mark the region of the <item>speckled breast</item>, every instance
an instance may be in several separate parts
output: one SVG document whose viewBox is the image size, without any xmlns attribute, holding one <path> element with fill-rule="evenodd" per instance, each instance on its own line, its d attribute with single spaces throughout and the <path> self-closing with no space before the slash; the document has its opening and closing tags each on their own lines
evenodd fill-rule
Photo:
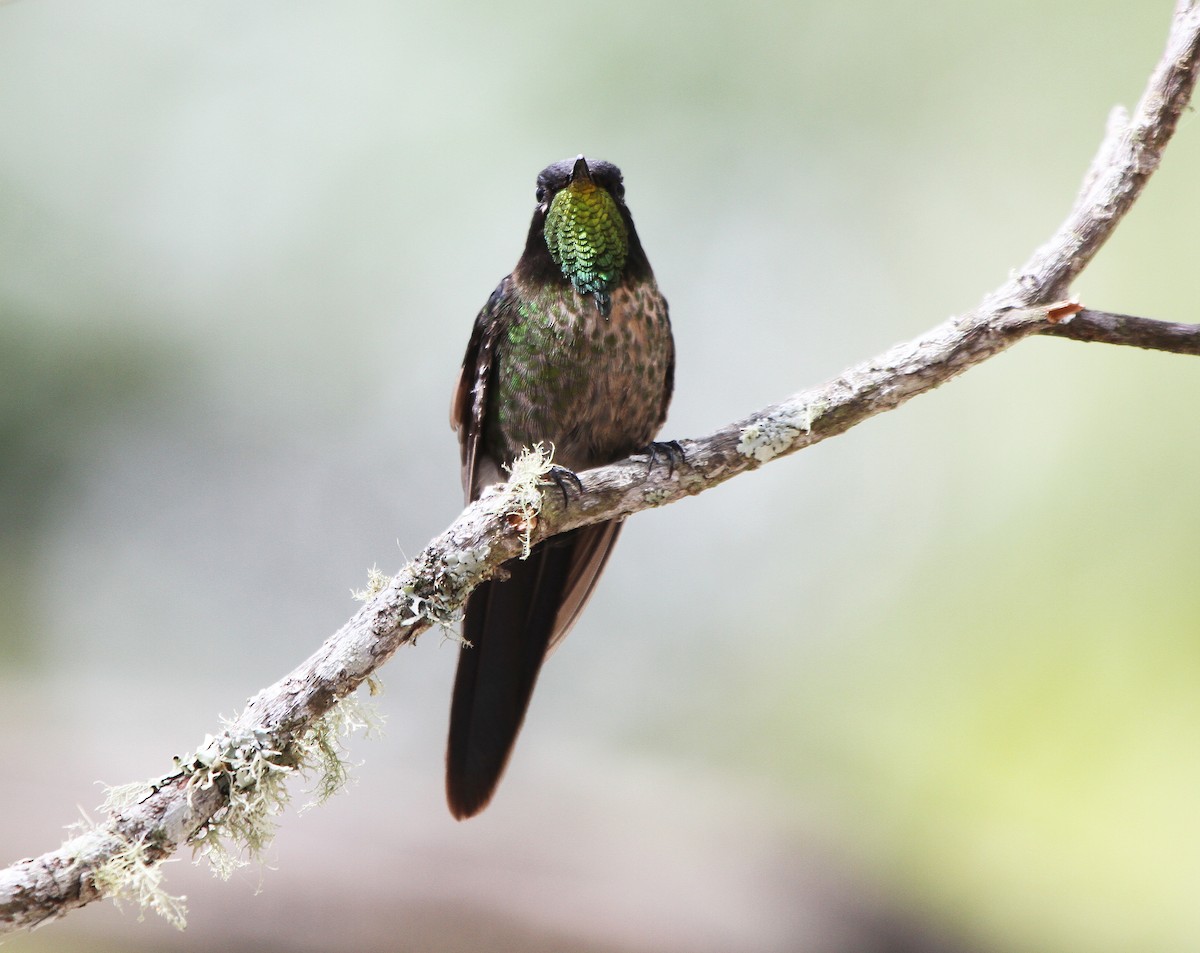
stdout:
<svg viewBox="0 0 1200 953">
<path fill-rule="evenodd" d="M 555 445 L 555 463 L 575 470 L 616 460 L 646 446 L 662 426 L 669 394 L 673 347 L 666 303 L 653 281 L 614 288 L 610 313 L 603 316 L 591 295 L 581 296 L 572 289 L 555 289 L 516 303 L 507 319 L 507 328 L 497 347 L 495 415 L 487 427 L 486 443 L 496 458 L 509 463 L 523 448 L 539 441 Z"/>
</svg>

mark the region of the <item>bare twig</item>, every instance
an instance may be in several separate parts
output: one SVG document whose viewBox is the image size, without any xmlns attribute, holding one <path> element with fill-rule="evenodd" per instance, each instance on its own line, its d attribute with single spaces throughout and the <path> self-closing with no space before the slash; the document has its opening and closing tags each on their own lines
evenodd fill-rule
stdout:
<svg viewBox="0 0 1200 953">
<path fill-rule="evenodd" d="M 1200 356 L 1200 325 L 1175 323 L 1140 317 L 1084 309 L 1067 321 L 1040 328 L 1038 333 L 1080 341 L 1130 346 L 1187 355 Z"/>
<path fill-rule="evenodd" d="M 968 314 L 948 320 L 917 339 L 853 367 L 837 377 L 699 439 L 682 442 L 687 464 L 671 473 L 660 468 L 647 475 L 645 460 L 630 460 L 581 474 L 585 490 L 565 506 L 551 493 L 535 519 L 511 486 L 487 493 L 370 600 L 310 658 L 276 684 L 260 692 L 222 735 L 127 807 L 114 809 L 105 825 L 77 837 L 59 849 L 0 871 L 0 935 L 53 918 L 102 896 L 96 873 L 128 859 L 131 844 L 147 862 L 155 863 L 192 841 L 229 810 L 242 780 L 227 752 L 255 746 L 260 763 L 271 756 L 270 766 L 288 770 L 299 739 L 403 645 L 431 625 L 450 620 L 472 588 L 521 551 L 523 544 L 580 525 L 630 514 L 700 492 L 767 461 L 817 443 L 931 389 L 1035 333 L 1196 353 L 1196 329 L 1084 310 L 1065 323 L 1050 323 L 1073 309 L 1063 306 L 1071 283 L 1114 230 L 1153 172 L 1190 96 L 1200 55 L 1200 8 L 1179 2 L 1165 51 L 1135 111 L 1113 121 L 1066 221 L 1020 270 Z"/>
</svg>

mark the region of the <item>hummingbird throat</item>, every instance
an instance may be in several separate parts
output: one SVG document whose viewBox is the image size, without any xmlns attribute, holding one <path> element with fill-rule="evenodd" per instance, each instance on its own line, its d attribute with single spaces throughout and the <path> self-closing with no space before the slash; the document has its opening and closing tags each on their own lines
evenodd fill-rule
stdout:
<svg viewBox="0 0 1200 953">
<path fill-rule="evenodd" d="M 607 293 L 618 281 L 628 253 L 628 231 L 616 203 L 607 190 L 591 182 L 572 182 L 556 194 L 546 215 L 544 235 L 551 257 L 580 294 L 592 293 L 607 299 Z"/>
</svg>

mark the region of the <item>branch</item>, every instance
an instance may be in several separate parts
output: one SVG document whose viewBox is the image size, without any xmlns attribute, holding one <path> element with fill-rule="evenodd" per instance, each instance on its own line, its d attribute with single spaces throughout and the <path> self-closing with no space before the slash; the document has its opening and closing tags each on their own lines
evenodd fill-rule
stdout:
<svg viewBox="0 0 1200 953">
<path fill-rule="evenodd" d="M 209 851 L 222 832 L 254 841 L 270 834 L 256 825 L 286 798 L 281 786 L 293 772 L 317 767 L 314 751 L 335 782 L 340 768 L 330 738 L 339 704 L 399 649 L 432 625 L 451 623 L 471 589 L 532 543 L 576 526 L 631 514 L 701 492 L 772 459 L 806 448 L 936 387 L 1034 333 L 1197 353 L 1197 329 L 1087 310 L 1056 324 L 1077 307 L 1065 302 L 1071 282 L 1083 270 L 1137 198 L 1159 161 L 1191 94 L 1200 57 L 1200 8 L 1180 1 L 1164 53 L 1132 117 L 1116 111 L 1067 220 L 1027 263 L 973 310 L 832 379 L 701 438 L 681 442 L 687 463 L 676 471 L 635 458 L 580 474 L 585 490 L 567 502 L 552 493 L 541 499 L 537 467 L 488 492 L 380 590 L 306 662 L 252 699 L 239 717 L 195 754 L 177 760 L 177 770 L 111 810 L 108 822 L 37 858 L 22 860 L 0 873 L 0 934 L 35 925 L 122 889 L 141 871 L 142 884 L 157 873 L 157 863 L 186 843 Z M 138 898 L 157 906 L 156 880 Z"/>
<path fill-rule="evenodd" d="M 1049 324 L 1039 329 L 1040 334 L 1087 342 L 1114 344 L 1158 350 L 1187 355 L 1200 356 L 1200 325 L 1182 324 L 1126 315 L 1084 309 L 1069 320 L 1056 324 Z"/>
</svg>

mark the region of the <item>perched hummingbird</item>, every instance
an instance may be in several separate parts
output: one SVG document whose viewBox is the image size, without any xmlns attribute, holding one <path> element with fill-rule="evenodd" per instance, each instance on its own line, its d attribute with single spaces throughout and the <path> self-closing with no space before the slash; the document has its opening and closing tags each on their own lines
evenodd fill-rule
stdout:
<svg viewBox="0 0 1200 953">
<path fill-rule="evenodd" d="M 655 451 L 651 442 L 663 423 L 673 388 L 674 348 L 667 309 L 625 203 L 622 176 L 617 166 L 581 156 L 550 165 L 538 175 L 533 216 L 524 251 L 512 273 L 502 280 L 477 317 L 452 401 L 451 422 L 460 439 L 463 487 L 469 503 L 489 485 L 505 480 L 504 469 L 527 447 L 539 442 L 553 447 L 554 463 L 573 472 L 613 462 L 641 450 Z M 569 531 L 536 545 L 528 558 L 508 561 L 501 577 L 479 585 L 468 599 L 451 711 L 445 781 L 450 810 L 459 820 L 480 812 L 492 797 L 520 729 L 542 663 L 573 626 L 593 590 L 622 526 L 618 519 Z"/>
</svg>

